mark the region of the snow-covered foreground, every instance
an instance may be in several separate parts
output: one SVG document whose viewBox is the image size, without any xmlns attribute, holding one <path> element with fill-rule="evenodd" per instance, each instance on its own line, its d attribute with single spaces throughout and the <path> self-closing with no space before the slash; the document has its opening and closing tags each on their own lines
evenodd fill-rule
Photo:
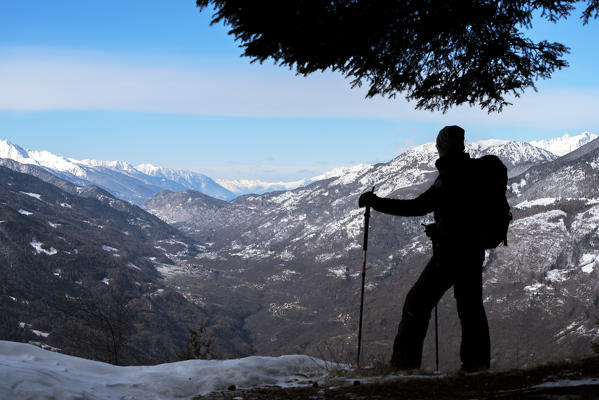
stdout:
<svg viewBox="0 0 599 400">
<path fill-rule="evenodd" d="M 5 341 L 0 341 L 0 399 L 120 399 L 124 400 L 143 399 L 184 399 L 219 390 L 225 390 L 232 385 L 242 389 L 270 385 L 289 387 L 326 377 L 324 362 L 302 355 L 292 355 L 277 357 L 250 357 L 233 360 L 192 360 L 152 366 L 142 366 L 120 367 L 104 363 L 65 355 L 44 350 L 32 345 Z"/>
</svg>

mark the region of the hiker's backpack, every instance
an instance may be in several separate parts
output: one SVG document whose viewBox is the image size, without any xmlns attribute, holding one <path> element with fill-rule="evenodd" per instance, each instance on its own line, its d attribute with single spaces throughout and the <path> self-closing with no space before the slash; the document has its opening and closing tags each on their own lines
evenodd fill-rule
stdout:
<svg viewBox="0 0 599 400">
<path fill-rule="evenodd" d="M 476 211 L 474 223 L 477 237 L 481 245 L 486 249 L 492 249 L 497 247 L 503 242 L 507 247 L 507 232 L 512 216 L 506 196 L 507 184 L 507 168 L 497 156 L 493 155 L 486 155 L 478 159 L 473 159 L 474 182 L 475 202 L 474 206 Z"/>
</svg>

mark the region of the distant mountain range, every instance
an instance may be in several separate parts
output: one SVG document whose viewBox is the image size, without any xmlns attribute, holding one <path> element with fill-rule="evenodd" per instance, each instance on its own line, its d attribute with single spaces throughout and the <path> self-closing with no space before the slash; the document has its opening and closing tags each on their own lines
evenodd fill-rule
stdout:
<svg viewBox="0 0 599 400">
<path fill-rule="evenodd" d="M 575 136 L 570 136 L 567 134 L 561 137 L 548 140 L 533 141 L 529 143 L 533 145 L 547 150 L 559 156 L 562 156 L 575 150 L 598 137 L 597 135 L 589 132 L 585 132 Z"/>
<path fill-rule="evenodd" d="M 0 158 L 10 159 L 22 164 L 39 166 L 60 178 L 81 186 L 93 184 L 106 190 L 118 198 L 140 205 L 152 196 L 162 190 L 182 191 L 188 189 L 197 190 L 219 199 L 229 200 L 235 197 L 233 193 L 223 187 L 207 176 L 189 171 L 179 171 L 145 164 L 135 167 L 125 162 L 117 161 L 78 160 L 55 155 L 47 151 L 40 151 L 26 150 L 17 145 L 5 140 L 0 140 Z"/>
<path fill-rule="evenodd" d="M 214 180 L 206 175 L 187 170 L 177 170 L 153 165 L 148 163 L 135 166 L 123 161 L 102 161 L 86 159 L 80 160 L 59 156 L 46 151 L 27 150 L 6 140 L 0 140 L 0 158 L 12 160 L 25 165 L 34 165 L 42 168 L 60 178 L 81 186 L 90 185 L 95 185 L 102 188 L 117 197 L 135 204 L 140 205 L 157 193 L 163 190 L 182 191 L 191 189 L 221 200 L 231 200 L 240 195 L 253 193 L 260 194 L 267 192 L 289 190 L 329 177 L 341 175 L 349 170 L 362 168 L 366 165 L 359 165 L 352 167 L 337 168 L 315 177 L 288 182 L 268 182 L 257 180 Z"/>
<path fill-rule="evenodd" d="M 269 182 L 245 179 L 238 180 L 212 179 L 206 175 L 187 170 L 177 170 L 148 164 L 132 165 L 122 161 L 77 160 L 56 155 L 46 151 L 27 150 L 6 140 L 0 140 L 0 158 L 10 159 L 21 164 L 38 166 L 60 178 L 80 186 L 95 185 L 124 200 L 140 205 L 163 189 L 175 192 L 187 190 L 194 190 L 215 198 L 228 201 L 245 194 L 261 194 L 269 192 L 291 190 L 306 186 L 317 181 L 350 174 L 370 168 L 366 163 L 348 167 L 336 168 L 321 175 L 290 182 Z M 559 156 L 580 147 L 597 136 L 587 132 L 580 135 L 569 137 L 568 135 L 548 141 L 530 142 L 535 146 Z M 473 147 L 485 147 L 502 141 L 488 140 L 474 143 Z M 519 164 L 523 171 L 527 165 Z"/>
</svg>

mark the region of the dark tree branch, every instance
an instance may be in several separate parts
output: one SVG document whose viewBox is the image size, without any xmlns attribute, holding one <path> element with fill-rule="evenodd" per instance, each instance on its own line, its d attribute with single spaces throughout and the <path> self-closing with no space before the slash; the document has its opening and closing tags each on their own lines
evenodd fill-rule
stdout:
<svg viewBox="0 0 599 400">
<path fill-rule="evenodd" d="M 120 355 L 135 332 L 135 328 L 132 323 L 132 307 L 125 297 L 109 289 L 106 293 L 91 291 L 84 291 L 81 297 L 74 298 L 70 297 L 57 304 L 57 309 L 66 319 L 80 323 L 84 328 L 83 333 L 76 339 L 87 344 L 93 349 L 102 348 L 100 356 L 115 365 L 119 365 Z"/>
<path fill-rule="evenodd" d="M 465 0 L 436 1 L 428 0 L 395 0 L 381 1 L 359 0 L 256 0 L 251 2 L 240 0 L 196 0 L 200 9 L 214 7 L 213 23 L 223 23 L 231 27 L 229 32 L 240 44 L 244 56 L 261 63 L 271 58 L 278 65 L 289 67 L 304 76 L 317 71 L 338 71 L 350 80 L 352 88 L 367 85 L 367 97 L 378 96 L 393 97 L 402 92 L 408 100 L 415 101 L 417 108 L 446 111 L 453 106 L 462 104 L 477 105 L 491 112 L 498 112 L 509 103 L 509 96 L 517 97 L 528 88 L 535 90 L 536 80 L 550 78 L 553 72 L 569 65 L 563 57 L 569 52 L 563 44 L 541 41 L 537 43 L 524 36 L 523 29 L 531 27 L 533 15 L 538 12 L 549 21 L 556 22 L 569 16 L 578 2 L 574 0 L 501 1 Z M 582 16 L 584 23 L 599 15 L 599 0 L 588 0 Z"/>
</svg>

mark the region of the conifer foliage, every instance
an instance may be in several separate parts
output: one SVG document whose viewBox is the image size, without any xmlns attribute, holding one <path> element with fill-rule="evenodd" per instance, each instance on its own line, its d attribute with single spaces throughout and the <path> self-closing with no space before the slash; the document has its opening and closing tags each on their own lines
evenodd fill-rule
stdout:
<svg viewBox="0 0 599 400">
<path fill-rule="evenodd" d="M 179 360 L 205 359 L 209 359 L 213 358 L 212 349 L 212 339 L 206 337 L 205 326 L 200 326 L 198 330 L 195 330 L 188 328 L 189 335 L 186 343 L 184 352 L 178 354 Z"/>
<path fill-rule="evenodd" d="M 367 97 L 378 95 L 393 97 L 403 92 L 408 100 L 415 101 L 417 108 L 443 111 L 460 104 L 478 105 L 490 112 L 501 111 L 512 95 L 518 97 L 526 88 L 535 88 L 535 80 L 550 78 L 553 72 L 567 66 L 564 56 L 570 50 L 562 44 L 545 40 L 537 42 L 528 37 L 526 30 L 532 26 L 533 16 L 539 15 L 553 22 L 567 18 L 574 10 L 577 3 L 583 3 L 582 19 L 584 24 L 599 14 L 599 0 L 518 1 L 458 0 L 441 1 L 421 0 L 396 0 L 382 1 L 360 0 L 258 0 L 254 1 L 232 0 L 196 0 L 200 9 L 215 8 L 212 23 L 223 22 L 231 27 L 229 32 L 240 42 L 244 55 L 262 63 L 269 58 L 279 65 L 287 66 L 302 75 L 329 69 L 340 72 L 351 81 L 352 87 L 368 85 Z"/>
</svg>

